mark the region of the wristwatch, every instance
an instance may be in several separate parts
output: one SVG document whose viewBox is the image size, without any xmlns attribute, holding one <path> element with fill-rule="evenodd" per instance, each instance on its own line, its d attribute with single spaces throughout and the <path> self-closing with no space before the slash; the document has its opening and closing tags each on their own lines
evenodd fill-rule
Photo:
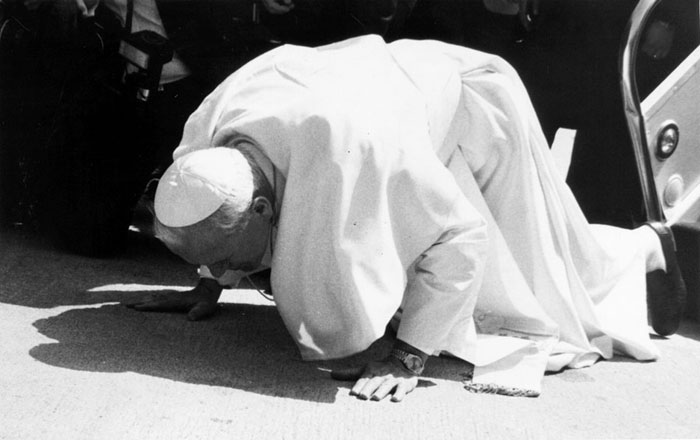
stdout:
<svg viewBox="0 0 700 440">
<path fill-rule="evenodd" d="M 400 349 L 395 348 L 391 350 L 390 355 L 400 361 L 405 368 L 415 375 L 420 375 L 425 367 L 424 362 L 420 356 L 416 355 Z"/>
</svg>

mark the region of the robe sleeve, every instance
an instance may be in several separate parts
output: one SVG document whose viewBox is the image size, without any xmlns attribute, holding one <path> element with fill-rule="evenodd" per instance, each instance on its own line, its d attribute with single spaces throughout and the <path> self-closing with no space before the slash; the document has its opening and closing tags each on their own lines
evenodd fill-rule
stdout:
<svg viewBox="0 0 700 440">
<path fill-rule="evenodd" d="M 448 225 L 437 241 L 418 257 L 412 267 L 404 297 L 400 324 L 398 329 L 397 338 L 429 354 L 435 354 L 444 351 L 459 355 L 463 350 L 463 344 L 452 347 L 452 341 L 465 341 L 469 334 L 473 332 L 473 314 L 481 283 L 486 256 L 487 242 L 486 225 L 466 200 L 460 200 L 456 205 Z"/>
<path fill-rule="evenodd" d="M 210 271 L 207 266 L 201 265 L 198 269 L 199 278 L 215 279 L 220 286 L 227 288 L 236 288 L 239 284 L 241 280 L 245 275 L 245 273 L 241 271 L 234 271 L 228 270 L 220 277 L 215 277 Z"/>
</svg>

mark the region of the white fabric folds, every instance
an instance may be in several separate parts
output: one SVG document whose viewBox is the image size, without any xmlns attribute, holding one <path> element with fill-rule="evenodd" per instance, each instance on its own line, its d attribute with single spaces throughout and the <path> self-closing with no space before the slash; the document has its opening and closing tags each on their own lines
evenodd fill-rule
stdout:
<svg viewBox="0 0 700 440">
<path fill-rule="evenodd" d="M 589 225 L 554 166 L 525 89 L 513 69 L 497 56 L 432 41 L 399 41 L 388 45 L 373 35 L 314 49 L 286 45 L 257 58 L 224 81 L 188 120 L 176 158 L 195 150 L 230 145 L 237 136 L 250 138 L 287 180 L 272 261 L 272 282 L 279 311 L 305 359 L 322 359 L 346 356 L 364 349 L 381 335 L 399 306 L 402 310 L 398 337 L 429 353 L 447 352 L 475 364 L 474 382 L 530 390 L 537 395 L 545 368 L 582 367 L 616 351 L 647 360 L 659 356 L 647 335 L 643 253 L 628 230 Z"/>
</svg>

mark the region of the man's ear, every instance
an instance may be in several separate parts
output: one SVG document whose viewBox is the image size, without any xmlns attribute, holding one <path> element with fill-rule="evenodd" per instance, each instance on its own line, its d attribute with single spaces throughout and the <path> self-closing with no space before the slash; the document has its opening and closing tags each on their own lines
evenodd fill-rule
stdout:
<svg viewBox="0 0 700 440">
<path fill-rule="evenodd" d="M 274 210 L 270 201 L 266 197 L 262 196 L 258 196 L 253 199 L 252 206 L 252 211 L 256 214 L 262 216 L 264 219 L 272 221 L 274 214 Z"/>
</svg>

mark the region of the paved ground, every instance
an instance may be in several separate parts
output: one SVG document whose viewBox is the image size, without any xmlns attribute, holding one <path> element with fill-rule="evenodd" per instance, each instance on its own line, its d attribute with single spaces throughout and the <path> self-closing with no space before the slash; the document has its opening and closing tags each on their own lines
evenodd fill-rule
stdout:
<svg viewBox="0 0 700 440">
<path fill-rule="evenodd" d="M 138 313 L 118 303 L 142 295 L 141 291 L 190 286 L 194 282 L 193 270 L 169 255 L 151 239 L 134 233 L 125 256 L 101 261 L 59 252 L 35 237 L 19 231 L 0 231 L 0 439 L 255 439 L 300 438 L 308 439 L 593 438 L 700 438 L 700 324 L 686 321 L 678 335 L 656 341 L 664 356 L 658 363 L 637 363 L 621 357 L 583 370 L 572 370 L 545 377 L 543 396 L 534 399 L 470 394 L 460 385 L 469 365 L 447 359 L 433 359 L 419 388 L 402 403 L 358 401 L 348 395 L 348 384 L 330 380 L 327 370 L 337 363 L 302 363 L 273 306 L 252 291 L 226 291 L 220 313 L 206 322 L 190 323 L 182 315 Z M 380 341 L 365 357 L 387 347 L 387 341 Z"/>
</svg>

